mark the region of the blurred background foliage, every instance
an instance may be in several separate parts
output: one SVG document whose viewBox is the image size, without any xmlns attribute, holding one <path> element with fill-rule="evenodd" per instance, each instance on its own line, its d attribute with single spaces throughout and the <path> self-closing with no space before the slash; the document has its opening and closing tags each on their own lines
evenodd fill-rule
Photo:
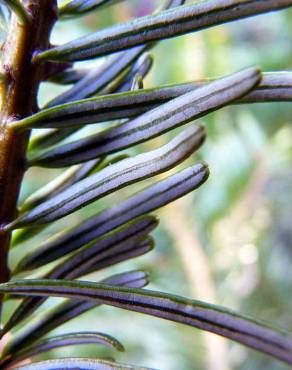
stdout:
<svg viewBox="0 0 292 370">
<path fill-rule="evenodd" d="M 229 106 L 203 119 L 208 131 L 208 140 L 193 162 L 199 159 L 209 163 L 212 176 L 202 188 L 158 212 L 161 222 L 159 230 L 155 232 L 156 249 L 148 255 L 112 268 L 112 272 L 141 268 L 150 271 L 152 278 L 150 288 L 189 296 L 222 305 L 292 330 L 292 248 L 292 188 L 292 130 L 291 123 L 292 105 L 288 103 Z M 145 87 L 221 76 L 252 65 L 261 66 L 264 71 L 289 70 L 292 66 L 292 11 L 285 11 L 246 20 L 162 42 L 152 52 L 155 58 L 154 67 L 145 82 Z M 209 334 L 168 322 L 107 307 L 101 307 L 59 328 L 57 333 L 78 330 L 92 330 L 105 331 L 115 336 L 126 345 L 126 354 L 113 354 L 117 360 L 168 370 L 206 369 L 211 370 L 249 370 L 253 369 L 284 370 L 288 367 L 275 360 Z M 54 31 L 52 43 L 60 44 L 100 28 L 152 12 L 162 1 L 144 0 L 129 0 L 76 20 L 60 22 Z M 130 192 L 127 188 L 96 203 L 50 226 L 39 236 L 16 248 L 11 252 L 11 265 L 15 263 L 32 243 L 36 246 L 48 235 L 78 223 L 109 204 L 127 196 Z M 59 171 L 34 168 L 27 175 L 22 194 L 22 199 L 50 180 Z M 89 345 L 61 349 L 58 356 L 113 356 L 112 352 Z M 48 84 L 41 89 L 40 103 L 45 103 L 63 89 L 53 84 Z M 147 144 L 140 145 L 127 152 L 134 154 L 155 147 L 168 139 L 166 135 Z M 77 132 L 75 138 L 101 129 L 107 125 L 95 125 Z M 109 270 L 91 278 L 98 279 L 109 274 Z M 130 187 L 131 192 L 137 191 L 137 187 Z M 56 300 L 51 299 L 46 305 Z"/>
</svg>

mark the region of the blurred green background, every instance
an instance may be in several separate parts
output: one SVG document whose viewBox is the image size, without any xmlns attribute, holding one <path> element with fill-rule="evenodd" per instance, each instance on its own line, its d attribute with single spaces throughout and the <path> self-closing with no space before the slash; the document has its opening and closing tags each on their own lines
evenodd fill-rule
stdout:
<svg viewBox="0 0 292 370">
<path fill-rule="evenodd" d="M 208 140 L 197 155 L 188 160 L 189 165 L 201 159 L 209 164 L 211 172 L 210 179 L 202 188 L 158 212 L 161 221 L 159 230 L 155 232 L 156 248 L 152 253 L 90 277 L 95 280 L 114 272 L 120 272 L 132 269 L 144 269 L 150 271 L 152 278 L 150 288 L 184 295 L 222 305 L 292 331 L 292 229 L 291 225 L 292 213 L 292 130 L 291 123 L 292 105 L 288 102 L 227 107 L 203 119 L 208 131 Z M 244 347 L 181 325 L 108 307 L 102 307 L 62 326 L 56 332 L 91 330 L 106 332 L 120 339 L 128 351 L 124 354 L 117 354 L 96 346 L 70 347 L 53 352 L 48 356 L 110 356 L 120 361 L 167 370 L 187 370 L 191 369 L 224 370 L 284 370 L 289 368 L 281 363 Z M 261 66 L 264 71 L 289 70 L 292 66 L 292 11 L 283 11 L 238 22 L 197 33 L 162 42 L 152 51 L 156 62 L 145 82 L 145 87 L 200 79 L 206 77 L 219 77 L 253 65 Z M 149 13 L 162 1 L 137 1 L 129 0 L 77 20 L 58 22 L 51 41 L 59 44 L 112 24 Z M 36 238 L 12 251 L 11 265 L 33 244 L 37 246 L 44 237 L 79 222 L 97 211 L 137 190 L 136 185 L 104 199 L 53 225 Z M 22 195 L 22 199 L 50 180 L 58 171 L 38 169 L 29 170 Z M 151 149 L 168 140 L 175 132 L 129 150 L 132 154 Z M 40 101 L 44 103 L 64 89 L 51 84 L 42 87 Z M 96 128 L 79 131 L 75 137 L 87 134 Z M 50 300 L 47 306 L 56 300 Z"/>
</svg>

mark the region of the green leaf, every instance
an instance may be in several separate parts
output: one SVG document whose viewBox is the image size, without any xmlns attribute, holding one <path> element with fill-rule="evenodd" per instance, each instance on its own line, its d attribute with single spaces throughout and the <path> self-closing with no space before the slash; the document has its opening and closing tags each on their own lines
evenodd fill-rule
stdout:
<svg viewBox="0 0 292 370">
<path fill-rule="evenodd" d="M 133 81 L 133 80 L 137 75 L 141 76 L 142 80 L 145 78 L 151 69 L 153 64 L 153 58 L 152 54 L 148 53 L 144 53 L 137 61 L 132 67 L 122 80 L 119 83 L 115 90 L 115 92 L 119 92 L 134 91 L 139 89 L 135 89 L 132 87 Z"/>
<path fill-rule="evenodd" d="M 85 37 L 80 38 L 61 46 L 55 47 L 46 51 L 41 52 L 36 56 L 36 60 L 56 60 L 69 61 L 84 60 L 108 54 L 157 40 L 168 38 L 203 29 L 239 19 L 289 7 L 292 6 L 292 0 L 207 0 L 195 4 L 191 4 L 164 11 L 154 15 L 143 17 L 99 31 Z"/>
<path fill-rule="evenodd" d="M 36 150 L 36 149 L 48 147 L 58 143 L 69 137 L 81 128 L 80 127 L 75 127 L 59 130 L 61 129 L 51 130 L 48 132 L 43 133 L 32 136 L 29 143 L 29 150 L 32 151 Z"/>
<path fill-rule="evenodd" d="M 67 69 L 52 75 L 48 78 L 48 81 L 58 84 L 64 85 L 68 85 L 73 84 L 77 82 L 88 74 L 89 70 L 89 68 L 67 68 Z"/>
<path fill-rule="evenodd" d="M 118 55 L 118 57 L 115 56 L 108 61 L 98 69 L 82 77 L 73 87 L 50 102 L 49 106 L 66 102 L 69 100 L 76 100 L 85 98 L 99 91 L 105 86 L 107 92 L 111 92 L 112 87 L 107 85 L 114 83 L 115 79 L 123 78 L 122 74 L 131 61 L 133 63 L 139 56 L 141 52 L 155 45 L 153 44 L 146 46 L 142 46 Z M 33 137 L 30 141 L 30 149 L 49 146 L 57 143 L 68 137 L 73 133 L 79 129 L 72 128 L 65 130 L 53 130 L 52 132 L 39 136 Z M 161 7 L 165 9 L 181 5 L 186 1 L 184 0 L 169 0 Z M 140 74 L 147 73 L 147 70 Z"/>
<path fill-rule="evenodd" d="M 31 19 L 31 16 L 20 0 L 3 0 L 6 5 L 16 14 L 20 21 L 22 23 L 27 24 L 25 23 L 30 23 Z"/>
<path fill-rule="evenodd" d="M 202 87 L 189 92 L 151 110 L 134 119 L 110 129 L 89 137 L 75 141 L 53 149 L 29 161 L 29 166 L 58 167 L 62 167 L 75 164 L 105 155 L 110 154 L 151 139 L 175 128 L 190 122 L 218 109 L 239 97 L 243 95 L 254 87 L 260 81 L 260 73 L 257 69 L 251 68 L 219 80 Z"/>
<path fill-rule="evenodd" d="M 144 216 L 141 220 L 135 221 L 109 234 L 90 243 L 80 250 L 69 256 L 66 260 L 55 267 L 48 275 L 49 278 L 63 278 L 74 279 L 85 275 L 92 271 L 92 266 L 96 269 L 95 265 L 106 258 L 110 257 L 114 255 L 122 254 L 129 249 L 133 249 L 142 241 L 144 246 L 146 241 L 146 246 L 149 246 L 149 239 L 143 240 L 158 225 L 158 220 L 149 216 L 148 217 Z"/>
<path fill-rule="evenodd" d="M 203 142 L 205 135 L 195 127 L 189 127 L 170 142 L 164 146 L 150 152 L 138 155 L 133 158 L 126 159 L 116 164 L 114 164 L 85 179 L 78 182 L 37 207 L 31 211 L 18 218 L 10 224 L 5 226 L 6 230 L 10 230 L 23 227 L 28 225 L 33 226 L 44 224 L 58 219 L 67 215 L 108 194 L 134 183 L 166 171 L 171 168 L 180 163 L 194 152 Z"/>
<path fill-rule="evenodd" d="M 84 370 L 152 370 L 144 367 L 138 367 L 130 365 L 127 365 L 116 362 L 112 362 L 104 360 L 98 359 L 74 358 L 66 358 L 64 359 L 56 359 L 43 361 L 15 368 L 15 370 L 71 370 L 75 369 Z"/>
<path fill-rule="evenodd" d="M 71 254 L 63 261 L 53 269 L 49 276 L 55 276 L 57 277 L 70 275 L 81 276 L 86 273 L 86 263 L 90 260 L 93 264 L 97 258 L 97 261 L 101 259 L 104 251 L 109 252 L 111 248 L 115 248 L 118 250 L 135 245 L 158 225 L 158 222 L 156 218 L 152 216 L 146 215 L 119 227 L 100 237 L 94 240 L 90 243 L 84 244 L 84 248 L 81 250 L 77 250 L 73 255 Z M 39 260 L 36 257 L 34 253 L 26 255 L 23 259 L 21 259 L 15 271 L 15 273 L 27 268 L 37 268 L 51 261 L 45 256 Z M 68 249 L 63 251 L 63 257 L 67 256 L 72 250 Z"/>
<path fill-rule="evenodd" d="M 280 102 L 285 102 L 283 101 L 292 102 L 292 73 L 288 71 L 284 71 L 282 72 L 264 73 L 262 81 L 258 88 L 252 91 L 241 99 L 240 103 L 257 103 Z"/>
<path fill-rule="evenodd" d="M 112 258 L 115 254 L 120 257 L 124 254 L 129 255 L 129 251 L 136 247 L 158 224 L 157 218 L 151 216 L 144 216 L 125 225 L 86 245 L 81 249 L 66 258 L 49 272 L 45 276 L 52 279 L 64 277 L 65 278 L 77 278 L 96 270 L 99 263 L 103 264 L 105 260 Z M 19 305 L 7 323 L 8 326 L 13 327 L 27 316 L 32 314 L 40 305 L 45 300 L 40 298 L 34 299 L 26 299 Z M 146 249 L 151 250 L 149 247 L 149 240 L 146 240 Z M 144 250 L 145 243 L 141 246 Z"/>
<path fill-rule="evenodd" d="M 69 18 L 83 15 L 87 13 L 97 9 L 124 1 L 125 0 L 73 0 L 71 1 L 67 2 L 59 7 L 59 15 L 61 18 Z"/>
<path fill-rule="evenodd" d="M 3 354 L 12 354 L 21 350 L 32 343 L 36 342 L 41 337 L 63 324 L 96 307 L 100 306 L 100 302 L 93 302 L 65 300 L 65 301 L 29 317 L 25 323 L 20 329 L 12 329 L 12 335 L 8 339 L 2 351 Z M 101 283 L 119 286 L 125 286 L 131 288 L 142 288 L 149 284 L 149 279 L 148 274 L 142 271 L 132 271 L 115 275 L 101 281 Z M 11 327 L 8 321 L 3 328 L 3 333 L 6 333 L 11 330 L 12 326 Z"/>
<path fill-rule="evenodd" d="M 51 350 L 57 348 L 74 345 L 91 344 L 101 344 L 120 351 L 124 351 L 124 348 L 120 342 L 113 337 L 106 334 L 101 333 L 97 332 L 79 332 L 75 333 L 71 333 L 59 335 L 41 340 L 31 346 L 7 356 L 7 359 L 2 353 L 2 367 L 3 364 L 11 366 L 16 364 L 26 359 L 30 359 L 32 357 Z"/>
<path fill-rule="evenodd" d="M 134 258 L 139 257 L 151 251 L 154 247 L 154 239 L 149 236 L 140 242 L 135 245 L 127 245 L 122 248 L 113 248 L 109 250 L 104 252 L 103 254 L 99 256 L 99 259 L 95 259 L 92 261 L 88 261 L 87 265 L 83 267 L 86 269 L 86 274 L 93 273 L 120 263 Z"/>
<path fill-rule="evenodd" d="M 77 99 L 85 98 L 101 90 L 109 93 L 118 89 L 123 91 L 131 87 L 132 83 L 131 83 L 133 74 L 139 73 L 143 76 L 147 74 L 152 64 L 152 59 L 148 54 L 140 60 L 140 58 L 134 65 L 133 63 L 145 48 L 142 47 L 138 50 L 131 50 L 118 56 L 118 59 L 116 56 L 94 71 L 84 74 L 72 88 L 55 98 L 48 104 L 49 106 L 59 104 L 68 100 L 74 101 Z M 44 147 L 53 145 L 61 141 L 76 132 L 79 128 L 74 127 L 64 130 L 53 130 L 44 134 L 34 136 L 30 141 L 29 149 L 33 150 L 39 147 Z M 130 71 L 124 76 L 123 71 L 131 64 L 133 65 Z"/>
<path fill-rule="evenodd" d="M 66 171 L 62 174 L 54 179 L 50 182 L 27 198 L 21 206 L 20 212 L 28 211 L 46 200 L 50 197 L 57 194 L 61 191 L 71 186 L 75 183 L 85 178 L 93 172 L 97 168 L 102 164 L 103 158 L 99 159 L 93 160 L 84 164 L 73 167 L 71 167 Z"/>
<path fill-rule="evenodd" d="M 143 77 L 148 73 L 152 65 L 152 57 L 148 54 L 143 54 L 133 65 L 129 72 L 122 76 L 118 75 L 116 79 L 105 87 L 102 91 L 105 93 L 110 93 L 113 91 L 126 91 L 132 88 L 133 77 L 138 73 Z M 44 147 L 56 144 L 76 132 L 79 128 L 80 127 L 75 127 L 64 130 L 53 130 L 41 135 L 35 135 L 30 141 L 29 149 L 33 150 L 39 147 Z M 96 90 L 98 83 L 98 79 L 94 79 L 94 77 L 87 73 L 80 79 L 80 83 L 77 87 L 73 88 L 66 93 L 66 96 L 61 95 L 54 100 L 51 104 L 64 100 L 67 100 L 68 95 L 72 101 L 78 97 L 86 97 Z M 122 66 L 121 65 L 120 61 L 114 65 Z M 104 80 L 104 73 L 102 73 L 102 77 Z M 66 78 L 65 74 L 64 78 Z"/>
<path fill-rule="evenodd" d="M 58 235 L 41 244 L 36 250 L 30 253 L 23 258 L 18 266 L 18 271 L 32 269 L 42 265 L 56 260 L 66 254 L 78 249 L 83 246 L 110 231 L 114 230 L 118 227 L 138 217 L 142 216 L 159 208 L 175 200 L 196 189 L 206 181 L 209 175 L 209 169 L 204 165 L 199 164 L 188 168 L 165 179 L 143 190 L 120 203 L 108 208 L 78 225 L 66 230 Z"/>
<path fill-rule="evenodd" d="M 224 308 L 202 302 L 164 293 L 141 289 L 131 289 L 81 281 L 55 280 L 19 280 L 12 282 L 0 285 L 0 292 L 5 293 L 33 296 L 65 297 L 80 300 L 91 300 L 128 310 L 142 313 L 181 323 L 214 333 L 223 336 L 270 355 L 292 365 L 292 338 L 286 333 L 273 329 L 262 323 L 235 313 Z"/>
<path fill-rule="evenodd" d="M 80 170 L 78 170 L 75 177 L 70 180 L 62 189 L 53 193 L 49 193 L 49 189 L 53 190 L 50 186 L 42 188 L 31 196 L 25 200 L 20 209 L 21 214 L 22 213 L 31 209 L 42 202 L 48 199 L 53 195 L 58 194 L 62 190 L 69 188 L 73 184 L 86 176 L 86 171 L 90 170 L 91 165 L 92 163 L 88 163 L 83 167 L 81 166 Z M 13 236 L 11 248 L 14 248 L 39 234 L 49 225 L 45 224 L 37 227 L 25 228 L 16 230 L 13 234 Z M 96 172 L 96 170 L 100 170 L 129 157 L 128 155 L 124 154 L 125 155 L 120 155 L 103 162 L 99 165 L 97 169 L 93 167 L 91 172 Z M 53 181 L 47 185 L 52 185 L 58 183 L 53 180 Z M 60 177 L 64 177 L 61 174 Z"/>
<path fill-rule="evenodd" d="M 155 88 L 103 96 L 83 100 L 65 104 L 48 109 L 45 109 L 33 115 L 11 123 L 16 128 L 33 128 L 64 127 L 93 122 L 99 122 L 136 116 L 146 112 L 170 100 L 210 83 L 214 82 L 214 80 L 202 80 L 202 81 L 180 84 L 168 85 Z M 262 73 L 262 82 L 243 97 L 229 103 L 237 104 L 265 102 L 286 101 L 292 101 L 292 72 L 274 72 L 272 73 Z"/>
<path fill-rule="evenodd" d="M 134 117 L 156 107 L 160 104 L 177 97 L 203 85 L 211 82 L 213 80 L 202 80 L 202 81 L 180 84 L 168 85 L 131 93 L 127 97 L 126 95 L 114 94 L 110 96 L 84 100 L 79 102 L 74 103 L 76 110 L 86 116 L 86 105 L 91 103 L 97 101 L 97 108 L 99 99 L 104 99 L 110 109 L 104 108 L 100 112 L 104 119 L 109 120 L 113 117 L 117 118 Z M 292 76 L 291 72 L 274 72 L 272 73 L 264 73 L 261 84 L 242 98 L 231 103 L 235 104 L 277 102 L 292 102 Z M 56 107 L 56 111 L 54 111 L 55 117 L 51 117 L 51 111 L 47 110 L 43 110 L 44 115 L 27 117 L 23 121 L 24 127 L 31 124 L 34 127 L 43 128 L 47 116 L 49 128 L 58 126 L 58 122 L 57 118 L 60 113 L 60 122 L 62 126 L 64 118 L 70 109 L 70 104 Z M 43 148 L 57 143 L 78 129 L 75 125 L 72 129 L 52 130 L 52 132 L 36 136 L 31 139 L 30 144 L 30 149 Z M 94 112 L 97 123 L 100 118 L 97 112 Z M 19 123 L 15 122 L 16 126 Z M 126 110 L 124 105 L 127 106 Z"/>
<path fill-rule="evenodd" d="M 94 94 L 98 93 L 120 75 L 134 62 L 144 53 L 148 46 L 142 45 L 110 57 L 100 66 L 91 70 L 81 79 L 69 89 L 49 102 L 45 107 L 53 107 L 53 106 L 86 98 Z"/>
<path fill-rule="evenodd" d="M 153 56 L 148 53 L 144 53 L 132 66 L 129 71 L 125 72 L 125 76 L 119 76 L 112 82 L 108 86 L 103 89 L 106 93 L 110 93 L 113 91 L 127 91 L 131 89 L 127 85 L 128 81 L 130 81 L 133 75 L 138 73 L 145 77 L 150 70 L 153 64 Z M 49 81 L 55 83 L 64 85 L 73 84 L 79 81 L 83 78 L 89 73 L 90 69 L 89 68 L 69 68 L 63 71 L 49 77 Z M 113 87 L 111 86 L 113 83 Z"/>
<path fill-rule="evenodd" d="M 67 101 L 73 101 L 87 97 L 102 90 L 110 93 L 119 88 L 127 88 L 127 79 L 121 87 L 120 84 L 124 82 L 123 71 L 136 60 L 145 49 L 144 47 L 140 47 L 139 49 L 131 50 L 114 57 L 107 61 L 100 67 L 84 74 L 82 69 L 83 76 L 79 79 L 75 85 L 64 93 L 58 96 L 50 102 L 47 106 L 53 106 L 56 104 L 64 103 Z M 42 148 L 56 144 L 76 132 L 81 127 L 73 127 L 65 130 L 53 130 L 40 135 L 36 135 L 30 140 L 29 148 L 31 151 L 40 147 Z M 140 66 L 140 71 L 142 68 L 142 73 L 147 73 L 144 67 Z M 130 77 L 132 72 L 130 71 L 126 76 Z M 116 84 L 112 85 L 118 79 L 117 86 Z M 134 70 L 136 64 L 134 64 L 133 69 Z M 78 70 L 77 73 L 78 78 Z"/>
<path fill-rule="evenodd" d="M 138 73 L 144 78 L 149 72 L 153 64 L 153 57 L 150 53 L 145 53 L 133 64 L 132 62 L 132 67 L 122 75 L 113 80 L 110 84 L 103 89 L 103 94 L 109 94 L 113 92 L 119 92 L 132 90 L 130 88 L 130 82 L 134 76 Z M 76 83 L 83 78 L 89 73 L 89 68 L 79 68 L 77 69 L 69 68 L 50 77 L 49 80 L 51 82 L 64 85 Z"/>
<path fill-rule="evenodd" d="M 20 244 L 25 242 L 30 239 L 40 234 L 47 226 L 48 225 L 42 225 L 40 226 L 34 227 L 16 230 L 13 234 L 12 239 L 12 248 Z"/>
<path fill-rule="evenodd" d="M 103 159 L 93 160 L 79 166 L 72 167 L 62 174 L 37 191 L 27 198 L 21 206 L 18 212 L 22 213 L 31 209 L 48 199 L 52 196 L 57 194 L 61 191 L 66 189 L 94 172 L 98 169 L 102 169 L 109 165 L 125 158 L 125 155 L 121 155 L 111 159 L 111 160 L 104 162 Z M 42 225 L 40 226 L 16 230 L 13 236 L 11 248 L 13 248 L 39 234 L 48 225 Z"/>
<path fill-rule="evenodd" d="M 81 16 L 90 12 L 97 9 L 124 1 L 125 0 L 74 0 L 66 2 L 59 7 L 59 15 L 61 18 L 68 18 Z M 167 8 L 171 6 L 178 6 L 185 2 L 181 0 L 167 0 L 163 8 Z"/>
<path fill-rule="evenodd" d="M 48 105 L 50 107 L 55 105 L 78 100 L 83 99 L 101 91 L 106 86 L 114 81 L 114 79 L 118 77 L 134 62 L 148 49 L 154 46 L 156 44 L 152 43 L 147 45 L 141 45 L 137 47 L 110 57 L 98 68 L 94 69 L 81 79 L 71 88 L 51 101 Z M 164 6 L 164 8 L 175 6 L 182 4 L 185 0 L 168 1 Z"/>
</svg>

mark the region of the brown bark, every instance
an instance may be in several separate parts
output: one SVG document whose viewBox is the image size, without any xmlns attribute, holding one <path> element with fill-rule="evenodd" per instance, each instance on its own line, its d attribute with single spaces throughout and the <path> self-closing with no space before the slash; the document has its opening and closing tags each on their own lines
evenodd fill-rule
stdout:
<svg viewBox="0 0 292 370">
<path fill-rule="evenodd" d="M 56 19 L 56 0 L 28 0 L 24 3 L 31 16 L 31 21 L 25 24 L 21 23 L 16 15 L 12 16 L 7 39 L 3 47 L 3 55 L 2 72 L 4 76 L 1 87 L 0 152 L 0 283 L 9 280 L 9 271 L 7 257 L 11 237 L 11 233 L 3 231 L 3 226 L 15 218 L 17 214 L 17 202 L 26 166 L 26 153 L 29 137 L 29 132 L 16 132 L 8 125 L 11 121 L 31 114 L 37 111 L 37 98 L 38 90 L 42 77 L 44 66 L 32 63 L 32 59 L 36 50 L 44 49 L 49 47 L 49 36 L 53 25 Z"/>
</svg>

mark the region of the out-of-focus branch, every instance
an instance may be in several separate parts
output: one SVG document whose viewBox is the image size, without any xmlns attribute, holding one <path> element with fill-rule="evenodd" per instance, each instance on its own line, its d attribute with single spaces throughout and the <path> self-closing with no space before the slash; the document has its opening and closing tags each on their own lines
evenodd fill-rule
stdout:
<svg viewBox="0 0 292 370">
<path fill-rule="evenodd" d="M 195 298 L 214 303 L 216 302 L 216 296 L 214 284 L 208 261 L 197 235 L 193 222 L 191 224 L 187 211 L 187 198 L 178 201 L 166 207 L 162 212 L 162 219 L 163 223 L 174 242 L 174 245 L 178 252 L 182 262 L 182 266 L 188 281 L 190 292 Z M 230 369 L 228 362 L 228 355 L 227 344 L 225 339 L 210 333 L 203 332 L 203 339 L 206 350 L 205 360 L 206 362 L 206 369 L 211 370 L 226 370 Z"/>
</svg>

